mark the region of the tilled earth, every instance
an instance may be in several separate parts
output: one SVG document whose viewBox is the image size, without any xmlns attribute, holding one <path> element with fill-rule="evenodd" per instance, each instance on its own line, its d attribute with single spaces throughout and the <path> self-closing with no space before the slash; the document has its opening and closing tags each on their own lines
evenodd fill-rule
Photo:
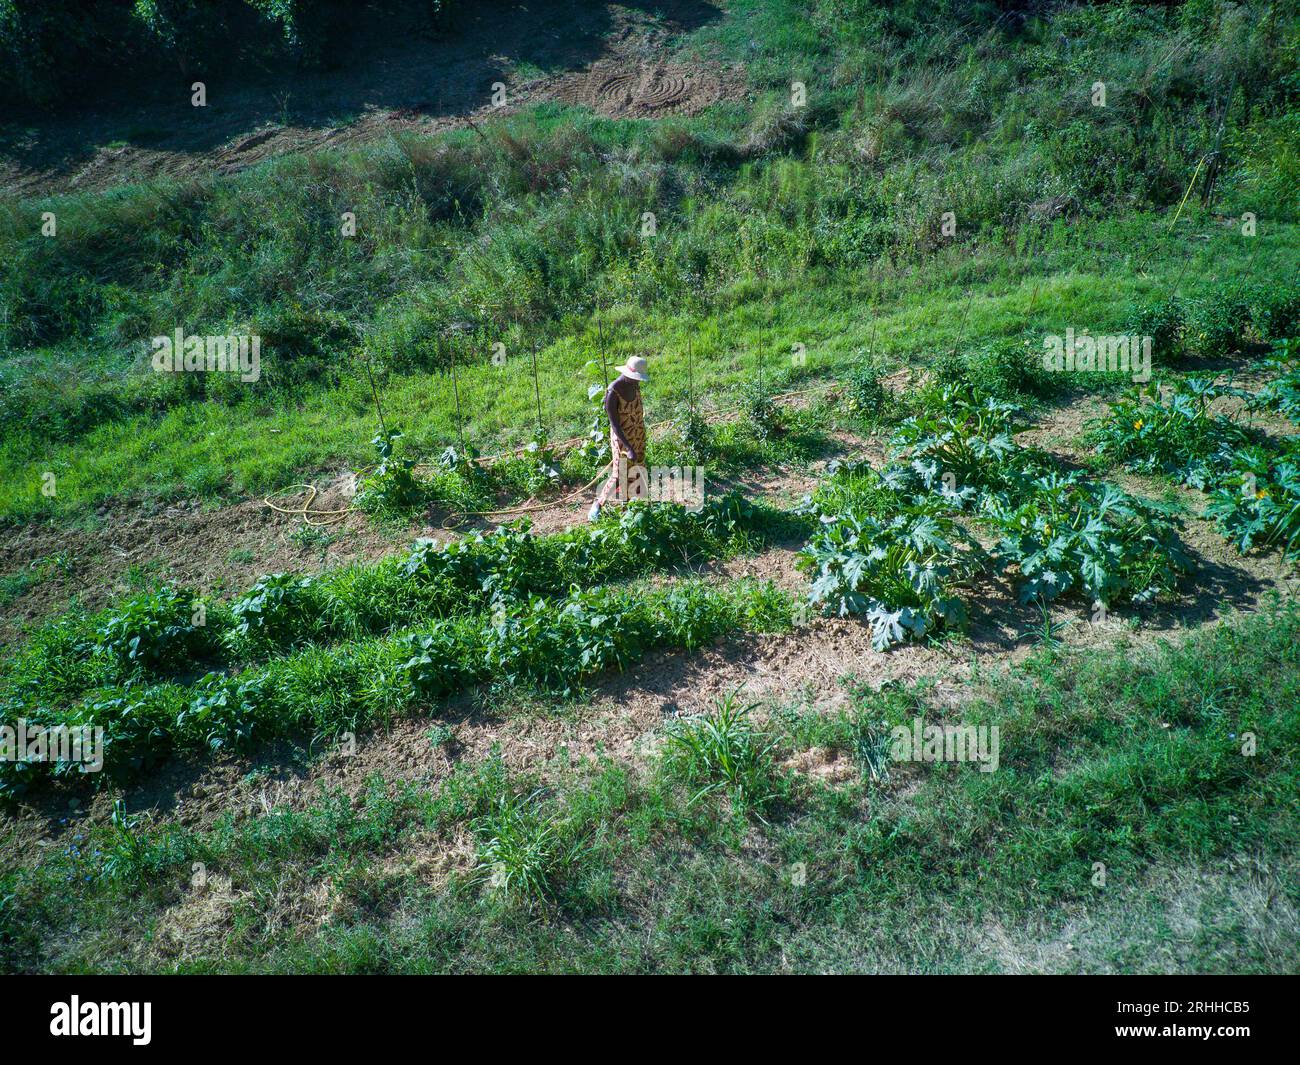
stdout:
<svg viewBox="0 0 1300 1065">
<path fill-rule="evenodd" d="M 276 806 L 307 807 L 328 787 L 356 794 L 373 775 L 434 785 L 462 761 L 476 761 L 496 750 L 510 766 L 544 772 L 562 754 L 570 760 L 601 756 L 638 763 L 657 747 L 666 718 L 705 709 L 733 689 L 766 708 L 797 703 L 831 713 L 848 702 L 846 683 L 879 686 L 933 679 L 932 699 L 958 706 L 975 671 L 985 679 L 1030 653 L 1042 618 L 1036 607 L 1018 603 L 1008 577 L 986 574 L 965 590 L 971 625 L 963 636 L 876 653 L 867 626 L 859 619 L 817 618 L 790 634 L 725 639 L 695 653 L 652 653 L 624 672 L 599 677 L 578 700 L 499 704 L 489 691 L 470 692 L 382 730 L 358 737 L 355 750 L 303 750 L 285 745 L 252 759 L 232 759 L 208 765 L 173 765 L 125 794 L 51 793 L 22 808 L 0 864 L 21 861 L 31 847 L 50 846 L 83 817 L 107 819 L 118 796 L 132 809 L 199 828 L 224 813 L 253 817 Z M 290 537 L 301 521 L 252 501 L 222 509 L 180 508 L 148 517 L 105 514 L 97 532 L 72 534 L 73 544 L 98 543 L 97 561 L 71 580 L 88 601 L 111 598 L 128 566 L 155 559 L 162 573 L 199 587 L 238 590 L 269 569 L 310 571 L 351 559 L 374 558 L 406 546 L 413 535 L 448 532 L 431 526 L 381 530 L 352 514 L 327 548 L 303 547 Z M 1298 575 L 1274 552 L 1241 557 L 1199 514 L 1200 494 L 1181 488 L 1171 492 L 1185 508 L 1180 536 L 1195 565 L 1176 602 L 1118 610 L 1098 624 L 1080 604 L 1056 604 L 1050 613 L 1068 647 L 1143 647 L 1185 628 L 1213 623 L 1235 612 L 1256 610 L 1272 595 L 1295 595 Z M 1087 396 L 1044 415 L 1019 441 L 1051 450 L 1065 465 L 1079 465 L 1087 456 L 1078 439 L 1085 422 L 1104 408 Z M 796 566 L 797 542 L 700 568 L 704 576 L 768 579 L 793 590 L 807 585 Z M 814 487 L 816 471 L 776 469 L 752 475 L 743 488 L 787 507 Z M 49 548 L 56 531 L 28 529 L 0 535 L 3 564 Z M 534 514 L 535 531 L 551 532 L 584 519 L 584 501 Z M 839 433 L 842 454 L 883 462 L 881 440 Z M 1169 484 L 1125 474 L 1107 474 L 1132 492 L 1169 498 Z M 252 561 L 231 561 L 218 544 L 256 543 Z M 342 476 L 327 479 L 316 506 L 331 506 Z M 448 727 L 451 739 L 435 744 L 429 733 L 435 722 Z"/>
</svg>

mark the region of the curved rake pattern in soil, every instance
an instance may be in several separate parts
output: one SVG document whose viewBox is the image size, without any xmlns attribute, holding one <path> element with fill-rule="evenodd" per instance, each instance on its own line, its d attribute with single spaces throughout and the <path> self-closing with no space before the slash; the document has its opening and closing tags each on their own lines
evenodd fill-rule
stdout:
<svg viewBox="0 0 1300 1065">
<path fill-rule="evenodd" d="M 604 109 L 609 107 L 631 109 L 637 108 L 656 109 L 677 105 L 689 96 L 690 83 L 685 76 L 676 72 L 664 73 L 656 72 L 647 76 L 640 76 L 630 73 L 614 74 L 604 79 L 598 86 L 595 92 L 597 106 Z"/>
<path fill-rule="evenodd" d="M 717 78 L 698 70 L 657 67 L 638 70 L 618 69 L 595 70 L 579 76 L 556 95 L 573 103 L 582 104 L 607 115 L 653 115 L 671 113 L 694 112 L 719 99 L 722 90 Z"/>
</svg>

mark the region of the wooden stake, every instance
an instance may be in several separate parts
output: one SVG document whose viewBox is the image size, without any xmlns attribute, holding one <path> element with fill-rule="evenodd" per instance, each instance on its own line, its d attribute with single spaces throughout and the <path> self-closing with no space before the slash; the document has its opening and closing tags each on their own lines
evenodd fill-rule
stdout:
<svg viewBox="0 0 1300 1065">
<path fill-rule="evenodd" d="M 688 335 L 688 405 L 693 416 L 695 411 L 693 393 L 693 358 L 692 339 Z"/>
<path fill-rule="evenodd" d="M 456 349 L 453 344 L 450 348 L 450 356 L 451 372 L 456 405 L 456 417 L 458 438 L 460 445 L 462 463 L 468 460 L 463 431 L 463 421 L 461 403 L 458 386 L 458 378 L 456 366 Z"/>
<path fill-rule="evenodd" d="M 539 436 L 543 431 L 537 364 L 537 342 L 535 338 L 533 339 L 531 352 L 532 360 L 532 372 L 535 396 L 537 419 L 537 425 Z"/>
<path fill-rule="evenodd" d="M 598 344 L 600 355 L 602 370 L 602 376 L 605 390 L 608 391 L 609 383 L 609 379 L 602 322 L 598 317 L 597 321 L 598 329 Z"/>
<path fill-rule="evenodd" d="M 364 360 L 376 408 L 378 419 L 383 433 L 386 439 L 388 434 L 383 413 L 372 370 L 369 355 Z"/>
<path fill-rule="evenodd" d="M 956 356 L 963 336 L 965 324 L 973 297 L 973 290 L 968 290 L 967 295 L 967 299 L 956 340 L 951 355 Z"/>
</svg>

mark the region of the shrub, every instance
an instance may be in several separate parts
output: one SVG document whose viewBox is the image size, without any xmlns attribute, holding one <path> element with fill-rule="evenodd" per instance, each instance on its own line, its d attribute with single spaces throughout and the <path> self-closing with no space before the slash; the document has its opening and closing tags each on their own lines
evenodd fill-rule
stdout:
<svg viewBox="0 0 1300 1065">
<path fill-rule="evenodd" d="M 325 607 L 324 597 L 315 579 L 280 573 L 261 577 L 250 591 L 233 603 L 231 609 L 235 622 L 231 636 L 252 650 L 288 647 L 305 640 L 320 629 Z"/>
<path fill-rule="evenodd" d="M 126 668 L 138 668 L 154 673 L 172 673 L 191 668 L 194 662 L 211 656 L 217 650 L 219 635 L 206 625 L 206 610 L 191 592 L 164 588 L 156 592 L 134 598 L 105 615 L 96 633 L 102 651 L 114 657 Z"/>
<path fill-rule="evenodd" d="M 956 386 L 972 392 L 1000 399 L 1007 399 L 1040 393 L 1047 389 L 1040 359 L 1036 359 L 1024 341 L 1001 340 L 979 346 L 959 353 L 952 350 L 942 352 L 933 359 L 932 368 L 935 380 L 941 385 Z"/>
<path fill-rule="evenodd" d="M 677 428 L 686 451 L 687 462 L 691 464 L 699 464 L 713 455 L 716 448 L 716 438 L 713 430 L 705 417 L 693 408 L 688 408 L 677 418 Z"/>
<path fill-rule="evenodd" d="M 414 461 L 406 458 L 397 458 L 394 453 L 394 443 L 403 435 L 398 429 L 389 429 L 375 436 L 371 442 L 376 451 L 380 461 L 370 474 L 362 480 L 361 488 L 355 500 L 357 506 L 368 513 L 383 515 L 398 515 L 408 513 L 424 501 L 424 489 L 414 477 Z"/>
<path fill-rule="evenodd" d="M 846 404 L 848 411 L 855 416 L 871 421 L 879 420 L 886 415 L 890 402 L 890 396 L 882 381 L 883 375 L 874 360 L 859 357 L 852 366 L 845 380 Z"/>
<path fill-rule="evenodd" d="M 1240 291 L 1227 289 L 1208 295 L 1194 302 L 1189 313 L 1185 333 L 1186 347 L 1194 354 L 1204 358 L 1220 358 L 1239 351 L 1247 342 L 1247 335 L 1251 322 L 1251 308 Z"/>
<path fill-rule="evenodd" d="M 9 0 L 0 6 L 0 97 L 28 104 L 52 104 L 64 98 L 86 78 L 111 79 L 120 71 L 123 60 L 143 59 L 179 68 L 186 76 L 217 74 L 213 57 L 235 55 L 241 63 L 253 62 L 268 67 L 288 63 L 312 68 L 328 61 L 352 10 L 333 0 L 100 0 L 92 5 L 68 0 Z M 425 6 L 432 28 L 444 28 L 449 0 L 434 0 Z"/>
<path fill-rule="evenodd" d="M 1184 343 L 1185 315 L 1183 304 L 1176 300 L 1160 299 L 1136 304 L 1130 313 L 1130 331 L 1140 337 L 1151 336 L 1153 361 L 1165 365 L 1172 365 L 1185 356 L 1186 350 Z"/>
<path fill-rule="evenodd" d="M 1300 325 L 1300 285 L 1284 284 L 1265 288 L 1258 296 L 1252 310 L 1252 321 L 1261 340 L 1269 342 L 1278 342 L 1297 337 Z"/>
<path fill-rule="evenodd" d="M 740 403 L 741 413 L 746 425 L 757 439 L 764 441 L 782 432 L 784 428 L 781 418 L 781 412 L 774 400 L 772 391 L 767 384 L 751 379 L 740 388 Z"/>
</svg>

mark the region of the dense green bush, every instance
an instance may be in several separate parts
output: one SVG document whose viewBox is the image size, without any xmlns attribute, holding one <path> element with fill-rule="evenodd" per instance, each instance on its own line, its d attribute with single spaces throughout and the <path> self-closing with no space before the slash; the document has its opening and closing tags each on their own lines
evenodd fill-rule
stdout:
<svg viewBox="0 0 1300 1065">
<path fill-rule="evenodd" d="M 1136 337 L 1152 337 L 1152 361 L 1160 365 L 1174 365 L 1185 355 L 1184 331 L 1187 323 L 1183 304 L 1176 300 L 1162 299 L 1137 303 L 1130 313 L 1130 330 Z"/>
<path fill-rule="evenodd" d="M 1259 338 L 1265 342 L 1275 343 L 1300 336 L 1300 284 L 1290 283 L 1265 287 L 1258 295 L 1252 310 L 1252 319 Z"/>
<path fill-rule="evenodd" d="M 1239 288 L 1224 288 L 1191 302 L 1185 329 L 1185 342 L 1189 351 L 1202 358 L 1217 359 L 1239 352 L 1249 341 L 1252 312 L 1245 293 Z"/>
<path fill-rule="evenodd" d="M 744 423 L 757 439 L 766 440 L 784 430 L 781 413 L 774 399 L 774 391 L 769 383 L 752 379 L 743 386 L 740 393 L 740 412 Z"/>
<path fill-rule="evenodd" d="M 874 359 L 860 355 L 848 372 L 845 379 L 846 405 L 850 413 L 858 417 L 874 421 L 887 415 L 890 405 L 890 396 L 882 381 L 883 375 L 878 364 Z"/>
<path fill-rule="evenodd" d="M 152 673 L 173 673 L 192 669 L 195 662 L 210 657 L 217 651 L 220 627 L 215 624 L 208 626 L 207 609 L 192 592 L 164 588 L 156 592 L 136 597 L 106 613 L 96 632 L 99 650 L 118 661 L 126 669 L 139 669 Z"/>
<path fill-rule="evenodd" d="M 931 368 L 937 382 L 974 390 L 987 396 L 1008 399 L 1043 393 L 1047 390 L 1047 380 L 1041 359 L 1023 341 L 1009 339 L 982 344 L 960 351 L 954 349 L 941 352 L 934 357 Z"/>
<path fill-rule="evenodd" d="M 1286 338 L 1294 332 L 1300 315 L 1300 287 L 1289 283 L 1270 285 L 1232 282 L 1208 288 L 1195 298 L 1161 298 L 1136 303 L 1130 311 L 1128 329 L 1135 335 L 1152 337 L 1153 361 L 1162 365 L 1174 365 L 1187 355 L 1216 359 L 1239 352 L 1254 342 L 1275 342 Z"/>
</svg>

